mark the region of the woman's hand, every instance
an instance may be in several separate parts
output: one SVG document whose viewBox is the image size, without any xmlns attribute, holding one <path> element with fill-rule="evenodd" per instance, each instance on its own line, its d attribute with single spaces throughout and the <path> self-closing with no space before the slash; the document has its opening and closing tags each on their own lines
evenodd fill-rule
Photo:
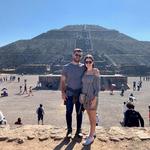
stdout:
<svg viewBox="0 0 150 150">
<path fill-rule="evenodd" d="M 91 108 L 95 108 L 97 104 L 96 96 L 92 101 L 91 99 L 91 104 L 90 102 Z"/>
</svg>

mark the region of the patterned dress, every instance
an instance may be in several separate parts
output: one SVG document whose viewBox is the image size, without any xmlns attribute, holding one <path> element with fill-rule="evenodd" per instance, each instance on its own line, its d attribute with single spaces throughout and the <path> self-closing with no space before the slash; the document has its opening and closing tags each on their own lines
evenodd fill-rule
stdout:
<svg viewBox="0 0 150 150">
<path fill-rule="evenodd" d="M 85 109 L 90 110 L 96 110 L 98 105 L 98 95 L 100 88 L 100 80 L 99 76 L 95 75 L 94 73 L 92 74 L 87 74 L 85 73 L 82 79 L 82 93 L 86 95 L 86 102 L 83 104 Z M 91 105 L 92 101 L 96 96 L 96 104 L 94 105 L 95 106 Z"/>
</svg>

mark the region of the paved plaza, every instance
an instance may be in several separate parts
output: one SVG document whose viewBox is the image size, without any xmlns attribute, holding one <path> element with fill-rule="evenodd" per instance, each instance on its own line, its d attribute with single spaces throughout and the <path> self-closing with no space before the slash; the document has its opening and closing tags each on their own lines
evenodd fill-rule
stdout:
<svg viewBox="0 0 150 150">
<path fill-rule="evenodd" d="M 24 84 L 24 79 L 27 79 L 27 86 L 29 89 L 29 86 L 35 87 L 37 83 L 38 79 L 38 75 L 26 75 L 20 76 L 21 78 L 20 84 L 17 80 L 10 82 L 9 80 L 0 84 L 0 89 L 4 88 L 4 87 L 8 89 L 9 96 L 7 97 L 0 98 L 0 109 L 4 114 L 9 124 L 14 128 L 14 123 L 18 117 L 21 117 L 24 124 L 37 124 L 36 108 L 42 103 L 44 107 L 45 111 L 44 124 L 50 124 L 55 125 L 61 127 L 66 127 L 65 118 L 65 107 L 62 100 L 60 91 L 44 90 L 33 90 L 33 96 L 28 96 L 27 94 L 19 95 L 19 86 Z M 114 91 L 114 95 L 109 95 L 109 91 L 99 92 L 99 106 L 97 111 L 100 117 L 100 126 L 108 127 L 115 126 L 120 126 L 120 122 L 122 119 L 123 115 L 122 111 L 123 107 L 123 102 L 128 100 L 130 93 L 134 94 L 137 100 L 135 103 L 135 109 L 139 111 L 143 117 L 145 121 L 145 126 L 149 126 L 148 113 L 148 106 L 150 103 L 150 81 L 143 81 L 142 89 L 139 91 L 134 91 L 133 93 L 132 86 L 132 81 L 139 81 L 140 77 L 128 77 L 128 84 L 130 88 L 129 90 L 125 91 L 125 94 L 122 98 L 120 95 L 120 91 Z M 84 112 L 83 126 L 89 126 L 89 124 L 86 112 Z M 73 120 L 74 128 L 76 123 L 74 118 Z M 75 119 L 75 112 L 74 114 L 73 113 Z M 18 77 L 16 74 L 16 78 Z"/>
</svg>

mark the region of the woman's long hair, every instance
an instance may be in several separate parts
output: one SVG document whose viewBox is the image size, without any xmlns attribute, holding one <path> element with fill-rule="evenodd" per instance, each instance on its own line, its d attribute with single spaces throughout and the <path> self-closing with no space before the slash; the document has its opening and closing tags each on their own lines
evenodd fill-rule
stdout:
<svg viewBox="0 0 150 150">
<path fill-rule="evenodd" d="M 88 58 L 92 60 L 93 64 L 92 66 L 94 69 L 95 64 L 94 63 L 94 58 L 91 54 L 87 54 L 84 58 L 84 65 L 86 61 L 87 58 L 88 60 Z M 86 64 L 85 66 L 86 70 L 87 70 Z"/>
</svg>

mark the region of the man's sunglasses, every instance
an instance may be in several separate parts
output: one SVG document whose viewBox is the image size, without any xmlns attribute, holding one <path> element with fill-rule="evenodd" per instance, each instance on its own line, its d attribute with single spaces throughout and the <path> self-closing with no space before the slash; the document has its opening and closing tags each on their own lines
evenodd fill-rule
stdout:
<svg viewBox="0 0 150 150">
<path fill-rule="evenodd" d="M 85 64 L 92 64 L 92 61 L 85 61 Z"/>
<path fill-rule="evenodd" d="M 75 54 L 76 57 L 83 57 L 79 54 Z"/>
</svg>

